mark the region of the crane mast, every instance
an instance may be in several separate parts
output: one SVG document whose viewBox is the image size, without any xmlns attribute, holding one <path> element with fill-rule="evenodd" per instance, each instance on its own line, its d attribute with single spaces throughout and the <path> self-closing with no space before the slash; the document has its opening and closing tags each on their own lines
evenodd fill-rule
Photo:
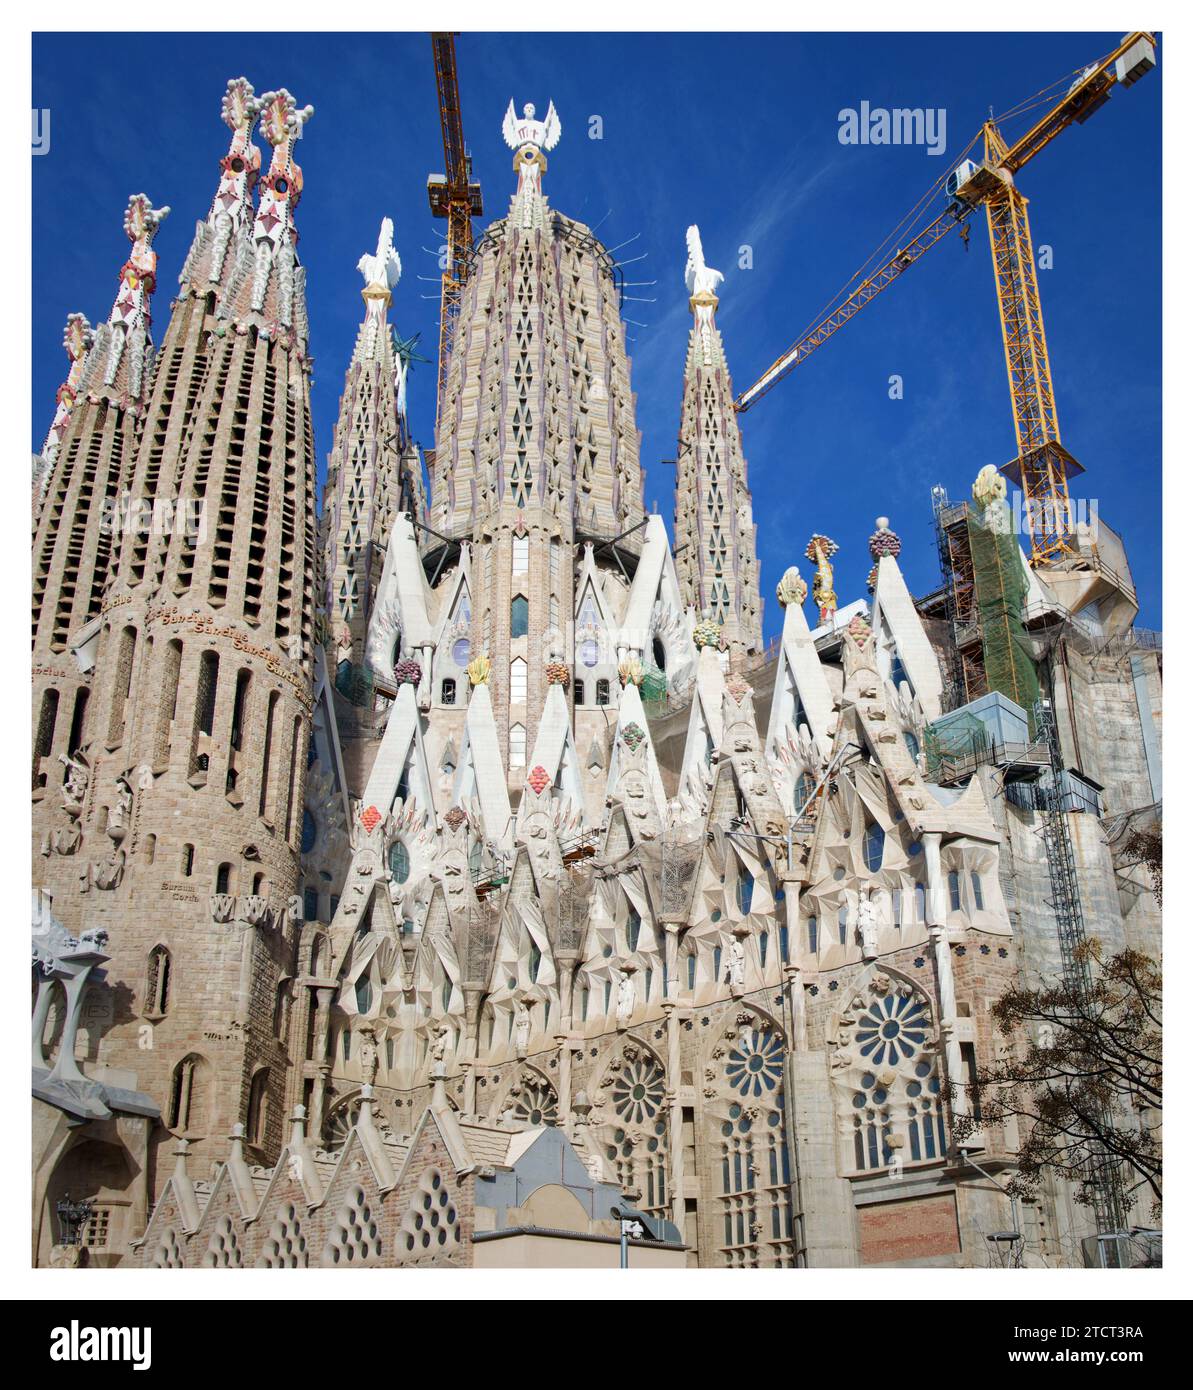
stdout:
<svg viewBox="0 0 1193 1390">
<path fill-rule="evenodd" d="M 992 119 L 982 126 L 983 158 L 980 164 L 965 160 L 945 181 L 950 206 L 857 286 L 782 355 L 734 403 L 739 413 L 749 409 L 953 229 L 964 224 L 979 206 L 986 212 L 1018 454 L 1000 470 L 1023 491 L 1034 565 L 1053 565 L 1068 555 L 1071 529 L 1068 480 L 1084 470 L 1061 443 L 1025 195 L 1015 186 L 1014 175 L 1072 124 L 1084 122 L 1107 101 L 1114 85 L 1130 86 L 1155 65 L 1154 37 L 1140 30 L 1127 35 L 1111 53 L 1088 68 L 1015 145 L 1008 146 Z"/>
<path fill-rule="evenodd" d="M 471 179 L 471 160 L 464 141 L 457 75 L 454 33 L 432 33 L 432 42 L 445 162 L 445 173 L 428 177 L 427 191 L 432 215 L 448 220 L 446 249 L 441 270 L 441 301 L 436 420 L 436 436 L 446 382 L 455 325 L 472 242 L 472 217 L 483 213 L 480 183 Z"/>
</svg>

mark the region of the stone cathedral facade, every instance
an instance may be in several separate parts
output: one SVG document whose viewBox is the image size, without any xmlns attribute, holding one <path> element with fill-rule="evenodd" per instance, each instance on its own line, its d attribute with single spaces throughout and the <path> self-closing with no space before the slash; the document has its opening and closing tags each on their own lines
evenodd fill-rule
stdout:
<svg viewBox="0 0 1193 1390">
<path fill-rule="evenodd" d="M 733 1267 L 989 1263 L 988 1234 L 1007 1225 L 1005 1198 L 955 1152 L 950 1124 L 970 1072 L 999 1046 L 988 1008 L 1010 983 L 1047 968 L 1052 937 L 1033 812 L 1010 807 L 989 767 L 946 789 L 931 779 L 923 736 L 947 709 L 947 659 L 903 579 L 888 523 L 875 531 L 870 596 L 837 612 L 826 544 L 811 547 L 823 620 L 810 626 L 797 567 L 777 582 L 783 633 L 766 652 L 749 482 L 716 307 L 720 279 L 690 228 L 686 283 L 693 319 L 679 409 L 675 538 L 647 511 L 616 263 L 589 228 L 550 205 L 546 176 L 560 118 L 506 115 L 517 183 L 507 212 L 479 238 L 463 293 L 433 450 L 422 456 L 405 419 L 410 346 L 397 335 L 401 267 L 389 221 L 361 267 L 364 305 L 318 511 L 296 139 L 313 110 L 235 79 L 222 104 L 231 139 L 157 348 L 151 338 L 155 230 L 169 210 L 132 197 L 124 225 L 132 247 L 108 321 L 67 324 L 68 371 L 33 486 L 34 1260 L 65 1259 L 58 1213 L 65 1196 L 89 1202 L 71 1260 L 156 1265 L 517 1264 L 546 1228 L 557 1232 L 559 1264 L 615 1238 L 618 1202 L 647 1218 L 642 1260 Z M 1103 935 L 1155 945 L 1159 916 L 1093 832 L 1076 838 Z M 1090 1218 L 1058 1187 L 1025 1216 L 1026 1263 L 1073 1264 Z M 995 1173 L 1014 1160 L 1015 1134 L 984 1130 L 979 1162 Z M 1143 715 L 1115 756 L 1145 766 Z"/>
</svg>

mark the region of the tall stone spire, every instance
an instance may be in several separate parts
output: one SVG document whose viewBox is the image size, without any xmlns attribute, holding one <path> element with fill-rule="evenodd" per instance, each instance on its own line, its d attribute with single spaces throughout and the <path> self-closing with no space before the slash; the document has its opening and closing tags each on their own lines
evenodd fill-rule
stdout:
<svg viewBox="0 0 1193 1390">
<path fill-rule="evenodd" d="M 172 991 L 203 1004 L 196 1011 L 146 1008 L 117 1021 L 104 1035 L 104 1061 L 136 1069 L 141 1087 L 159 1101 L 166 1125 L 201 1140 L 242 1121 L 260 1150 L 280 1144 L 286 1060 L 269 1015 L 278 977 L 292 962 L 314 680 L 315 472 L 303 273 L 295 260 L 293 211 L 302 185 L 292 146 L 307 117 L 284 91 L 255 101 L 247 82 L 230 83 L 221 113 L 233 132 L 215 201 L 196 232 L 153 381 L 118 527 L 119 560 L 101 594 L 85 603 L 89 544 L 63 592 L 76 594 L 70 614 L 43 614 L 48 665 L 67 666 L 62 650 L 70 640 L 89 689 L 38 745 L 33 795 L 61 750 L 71 761 L 64 791 L 43 784 L 34 880 L 49 887 L 65 924 L 105 926 L 112 937 L 109 976 L 135 998 L 143 991 L 147 963 L 164 951 Z M 254 217 L 250 197 L 258 158 L 248 136 L 258 116 L 274 153 Z M 132 200 L 129 222 L 146 248 L 155 216 L 145 200 Z M 144 306 L 122 292 L 120 323 L 144 321 Z M 52 490 L 41 519 L 49 534 L 56 506 Z M 138 1035 L 148 1018 L 154 1030 L 150 1051 Z M 97 337 L 93 358 L 109 351 Z"/>
<path fill-rule="evenodd" d="M 675 525 L 678 575 L 685 600 L 721 626 L 723 639 L 734 657 L 762 650 L 761 609 L 752 507 L 726 356 L 715 318 L 718 301 L 716 291 L 724 276 L 705 264 L 698 227 L 690 226 L 687 233 L 688 255 L 685 278 L 694 320 L 686 359 L 677 466 Z"/>
<path fill-rule="evenodd" d="M 364 280 L 365 314 L 346 375 L 333 447 L 329 459 L 322 518 L 323 602 L 328 619 L 328 661 L 334 671 L 346 660 L 355 669 L 362 664 L 369 622 L 396 511 L 415 511 L 421 521 L 421 466 L 417 448 L 410 439 L 406 421 L 405 378 L 410 359 L 399 351 L 386 315 L 401 274 L 401 261 L 393 245 L 393 222 L 383 219 L 375 253 L 362 256 L 357 266 Z M 341 677 L 341 689 L 351 694 Z"/>
<path fill-rule="evenodd" d="M 154 209 L 144 193 L 129 198 L 123 228 L 133 246 L 120 271 L 118 292 L 107 321 L 91 335 L 83 316 L 71 317 L 66 335 L 73 368 L 58 396 L 58 410 L 48 446 L 55 449 L 56 460 L 40 482 L 45 491 L 34 535 L 32 617 L 35 710 L 34 793 L 45 788 L 52 769 L 43 760 L 67 750 L 68 731 L 78 723 L 62 709 L 62 721 L 56 722 L 58 705 L 87 699 L 70 649 L 102 609 L 118 528 L 121 500 L 130 478 L 153 367 L 149 305 L 156 281 L 157 258 L 151 243 L 169 208 Z"/>
<path fill-rule="evenodd" d="M 547 669 L 554 661 L 571 671 L 576 661 L 576 579 L 586 540 L 597 544 L 617 538 L 627 574 L 643 546 L 642 474 L 614 261 L 589 228 L 550 208 L 542 186 L 547 154 L 560 140 L 561 124 L 552 104 L 541 122 L 529 105 L 518 118 L 511 103 L 502 127 L 518 179 L 507 217 L 494 223 L 478 244 L 471 273 L 464 287 L 438 426 L 430 523 L 436 532 L 468 547 L 459 568 L 444 567 L 438 588 L 460 583 L 444 603 L 443 631 L 452 635 L 437 651 L 431 697 L 463 697 L 469 656 L 488 655 L 493 665 L 487 693 L 512 796 L 520 793 L 548 693 Z M 616 672 L 615 623 L 608 625 L 600 666 L 585 666 L 580 701 L 605 700 Z M 626 580 L 618 569 L 616 605 L 621 610 Z M 616 567 L 613 550 L 604 549 L 602 564 Z M 604 596 L 589 603 L 594 614 Z"/>
<path fill-rule="evenodd" d="M 56 409 L 53 421 L 40 454 L 34 459 L 33 494 L 34 519 L 40 509 L 59 451 L 60 445 L 76 402 L 87 353 L 94 339 L 92 328 L 84 314 L 73 313 L 68 316 L 63 342 L 70 364 L 67 376 L 56 393 Z"/>
</svg>

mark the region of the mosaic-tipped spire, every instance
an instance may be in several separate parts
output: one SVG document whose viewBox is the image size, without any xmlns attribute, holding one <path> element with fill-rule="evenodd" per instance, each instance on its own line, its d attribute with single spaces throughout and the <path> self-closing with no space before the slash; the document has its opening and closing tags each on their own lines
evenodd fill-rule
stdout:
<svg viewBox="0 0 1193 1390">
<path fill-rule="evenodd" d="M 889 518 L 879 516 L 876 520 L 876 530 L 869 539 L 869 549 L 873 559 L 878 562 L 885 554 L 897 558 L 901 550 L 901 540 L 895 532 L 890 529 Z"/>
<path fill-rule="evenodd" d="M 822 624 L 830 622 L 837 609 L 837 596 L 833 589 L 833 572 L 830 560 L 839 548 L 836 542 L 824 535 L 817 533 L 810 540 L 805 552 L 806 557 L 817 566 L 813 584 L 813 597 L 818 607 Z"/>
<path fill-rule="evenodd" d="M 86 355 L 95 337 L 90 324 L 84 314 L 75 312 L 68 316 L 63 342 L 70 364 L 67 376 L 59 388 L 56 397 L 57 407 L 55 416 L 41 453 L 48 470 L 56 458 L 76 397 Z"/>
<path fill-rule="evenodd" d="M 157 257 L 151 244 L 161 223 L 171 211 L 168 206 L 155 210 L 146 194 L 137 194 L 130 197 L 124 217 L 124 229 L 132 245 L 132 250 L 120 273 L 120 287 L 108 320 L 109 340 L 103 383 L 107 387 L 115 386 L 122 361 L 127 365 L 128 396 L 135 398 L 141 395 L 151 319 L 150 300 L 156 286 Z"/>
<path fill-rule="evenodd" d="M 240 226 L 252 212 L 252 194 L 260 174 L 261 153 L 250 137 L 263 103 L 255 97 L 252 84 L 244 76 L 228 80 L 221 108 L 222 118 L 233 134 L 228 152 L 220 161 L 221 171 L 220 183 L 208 217 L 209 224 L 218 230 L 226 217 L 230 228 Z"/>
<path fill-rule="evenodd" d="M 253 231 L 253 238 L 258 247 L 267 242 L 276 252 L 287 240 L 292 244 L 298 239 L 293 212 L 301 197 L 303 182 L 302 170 L 294 158 L 294 143 L 301 138 L 304 126 L 314 113 L 314 106 L 299 109 L 293 96 L 285 89 L 263 94 L 259 104 L 261 132 L 273 149 L 269 170 L 259 183 L 258 209 Z"/>
</svg>

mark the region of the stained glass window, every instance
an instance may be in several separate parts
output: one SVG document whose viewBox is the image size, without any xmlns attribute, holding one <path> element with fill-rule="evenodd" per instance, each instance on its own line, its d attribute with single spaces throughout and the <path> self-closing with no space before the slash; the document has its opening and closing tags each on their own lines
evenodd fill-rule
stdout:
<svg viewBox="0 0 1193 1390">
<path fill-rule="evenodd" d="M 883 859 L 885 840 L 885 833 L 882 827 L 874 822 L 867 825 L 863 840 L 863 858 L 868 869 L 872 872 L 877 872 L 881 867 Z"/>
<path fill-rule="evenodd" d="M 389 865 L 394 881 L 400 884 L 407 881 L 410 871 L 410 861 L 408 849 L 401 840 L 395 840 L 389 851 Z"/>
</svg>

